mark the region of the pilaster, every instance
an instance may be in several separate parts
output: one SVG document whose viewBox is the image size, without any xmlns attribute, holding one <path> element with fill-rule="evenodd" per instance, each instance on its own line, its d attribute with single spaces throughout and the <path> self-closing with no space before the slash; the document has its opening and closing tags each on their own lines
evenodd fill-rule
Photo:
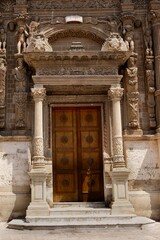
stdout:
<svg viewBox="0 0 160 240">
<path fill-rule="evenodd" d="M 155 66 L 155 74 L 156 90 L 155 94 L 156 106 L 156 111 L 157 129 L 157 133 L 160 133 L 160 108 L 159 104 L 160 100 L 160 96 L 159 92 L 160 88 L 160 45 L 159 41 L 160 37 L 160 2 L 156 0 L 152 0 L 154 1 L 150 1 L 149 7 L 150 15 L 152 23 L 153 37 L 154 52 Z"/>
<path fill-rule="evenodd" d="M 129 203 L 128 194 L 128 181 L 129 171 L 126 167 L 126 166 L 123 153 L 123 149 L 122 128 L 121 111 L 120 104 L 120 100 L 123 95 L 123 90 L 120 86 L 116 85 L 117 86 L 111 86 L 111 87 L 108 93 L 111 99 L 112 103 L 112 109 L 113 117 L 112 115 L 113 123 L 112 127 L 113 129 L 113 168 L 111 172 L 110 171 L 110 175 L 112 179 L 112 194 L 113 198 L 112 209 L 112 214 L 114 215 L 118 214 L 119 215 L 132 214 L 134 213 L 134 209 L 130 202 Z"/>
</svg>

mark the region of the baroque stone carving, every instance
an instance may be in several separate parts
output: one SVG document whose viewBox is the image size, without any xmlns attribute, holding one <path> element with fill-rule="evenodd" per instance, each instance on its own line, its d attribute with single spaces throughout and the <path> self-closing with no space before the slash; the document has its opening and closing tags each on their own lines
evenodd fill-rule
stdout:
<svg viewBox="0 0 160 240">
<path fill-rule="evenodd" d="M 118 69 L 114 67 L 82 67 L 66 66 L 59 68 L 58 69 L 58 65 L 56 69 L 55 70 L 53 65 L 52 69 L 47 69 L 42 66 L 38 72 L 37 70 L 38 75 L 117 75 L 118 73 Z"/>
<path fill-rule="evenodd" d="M 131 128 L 139 128 L 139 92 L 133 92 L 129 94 L 127 94 L 128 99 L 128 103 L 129 117 L 129 122 L 128 126 Z"/>
<path fill-rule="evenodd" d="M 19 92 L 15 93 L 15 127 L 18 128 L 24 128 L 26 124 L 25 121 L 26 107 L 27 97 L 27 93 L 17 93 Z"/>
<path fill-rule="evenodd" d="M 16 24 L 17 22 L 17 30 L 15 35 L 17 39 L 17 53 L 19 54 L 23 54 L 21 53 L 25 52 L 27 44 L 27 39 L 29 36 L 29 32 L 27 30 L 27 26 L 26 22 L 28 17 L 28 14 L 26 13 L 19 13 L 19 14 L 15 19 Z"/>
<path fill-rule="evenodd" d="M 5 89 L 6 73 L 6 63 L 5 56 L 1 57 L 0 58 L 0 128 L 4 128 L 5 126 Z"/>
<path fill-rule="evenodd" d="M 123 33 L 125 42 L 129 50 L 130 49 L 133 53 L 134 51 L 134 16 L 132 14 L 128 14 L 124 13 L 122 17 L 123 27 Z"/>
<path fill-rule="evenodd" d="M 127 62 L 127 67 L 125 71 L 125 81 L 127 97 L 128 120 L 128 124 L 127 124 L 129 128 L 136 129 L 140 128 L 139 119 L 139 101 L 138 82 L 138 78 L 137 74 L 138 70 L 136 64 L 137 57 L 136 55 L 132 55 Z"/>
<path fill-rule="evenodd" d="M 117 88 L 112 88 L 112 86 L 108 92 L 108 94 L 112 101 L 117 100 L 119 100 L 120 102 L 120 100 L 123 95 L 123 93 L 124 89 L 119 87 Z"/>
<path fill-rule="evenodd" d="M 153 68 L 154 61 L 154 57 L 152 56 L 148 56 L 146 53 L 146 65 L 145 63 L 146 69 L 146 75 L 147 93 L 147 102 L 148 108 L 149 122 L 150 128 L 155 128 L 156 126 L 156 122 L 155 105 L 155 87 L 154 70 L 154 66 Z"/>
<path fill-rule="evenodd" d="M 48 39 L 42 34 L 35 34 L 30 40 L 29 44 L 26 50 L 26 52 L 52 52 L 52 48 L 48 42 Z"/>
<path fill-rule="evenodd" d="M 33 88 L 31 89 L 33 98 L 36 102 L 36 100 L 43 101 L 46 95 L 46 89 L 44 88 Z"/>
<path fill-rule="evenodd" d="M 117 156 L 119 155 L 122 156 L 123 154 L 123 148 L 122 137 L 114 137 L 113 140 L 113 149 L 114 155 L 118 155 Z"/>
<path fill-rule="evenodd" d="M 16 0 L 1 0 L 0 5 L 0 10 L 4 12 L 9 12 L 13 11 L 13 7 L 16 3 Z"/>
<path fill-rule="evenodd" d="M 13 70 L 13 74 L 15 79 L 15 88 L 16 92 L 26 92 L 27 82 L 28 79 L 27 72 L 23 59 L 24 58 L 18 58 L 17 61 L 17 67 Z"/>
<path fill-rule="evenodd" d="M 33 147 L 33 155 L 38 157 L 41 156 L 43 157 L 43 150 L 44 152 L 43 147 L 43 138 L 34 138 Z"/>
<path fill-rule="evenodd" d="M 129 50 L 128 43 L 126 46 L 126 44 L 118 33 L 111 32 L 109 37 L 106 40 L 102 47 L 101 51 L 127 51 Z"/>
<path fill-rule="evenodd" d="M 69 1 L 59 0 L 41 1 L 43 0 L 37 1 L 32 1 L 30 0 L 30 8 L 33 9 L 63 9 L 86 8 L 96 8 L 94 9 L 103 8 L 118 8 L 120 5 L 120 1 L 118 0 L 81 0 L 77 1 L 73 0 Z"/>
</svg>

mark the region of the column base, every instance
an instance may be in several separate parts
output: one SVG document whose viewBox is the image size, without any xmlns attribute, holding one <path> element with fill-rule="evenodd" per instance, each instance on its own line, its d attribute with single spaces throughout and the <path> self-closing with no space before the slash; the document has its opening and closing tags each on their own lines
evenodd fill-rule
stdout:
<svg viewBox="0 0 160 240">
<path fill-rule="evenodd" d="M 129 170 L 126 168 L 113 168 L 111 173 L 110 174 L 110 175 L 112 179 L 112 183 L 113 199 L 112 207 L 111 212 L 112 215 L 132 215 L 136 212 L 135 211 L 132 205 L 129 201 L 128 196 L 128 180 Z"/>
<path fill-rule="evenodd" d="M 28 173 L 31 179 L 31 202 L 26 212 L 26 220 L 29 221 L 29 217 L 34 216 L 36 217 L 41 216 L 48 216 L 49 214 L 49 207 L 46 201 L 46 179 L 48 174 L 45 169 L 32 169 L 31 172 Z"/>
<path fill-rule="evenodd" d="M 35 216 L 33 217 L 45 216 L 49 216 L 49 207 L 47 203 L 45 202 L 40 202 L 36 201 L 38 202 L 31 202 L 26 212 L 26 221 L 29 222 L 30 222 L 30 217 L 31 217 Z"/>
</svg>

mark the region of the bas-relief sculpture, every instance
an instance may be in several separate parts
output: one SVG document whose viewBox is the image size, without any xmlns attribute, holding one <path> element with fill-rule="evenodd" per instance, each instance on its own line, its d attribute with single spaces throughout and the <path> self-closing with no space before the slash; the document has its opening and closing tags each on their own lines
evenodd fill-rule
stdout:
<svg viewBox="0 0 160 240">
<path fill-rule="evenodd" d="M 138 82 L 137 70 L 136 61 L 137 56 L 133 56 L 135 55 L 131 56 L 127 62 L 127 67 L 125 73 L 126 88 L 127 100 L 128 118 L 128 127 L 132 129 L 136 129 L 140 128 L 139 119 L 139 101 Z"/>
</svg>

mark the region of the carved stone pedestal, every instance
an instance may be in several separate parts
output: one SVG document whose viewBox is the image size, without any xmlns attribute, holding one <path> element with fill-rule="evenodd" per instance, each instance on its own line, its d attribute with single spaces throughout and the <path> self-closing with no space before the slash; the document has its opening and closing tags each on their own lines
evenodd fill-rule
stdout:
<svg viewBox="0 0 160 240">
<path fill-rule="evenodd" d="M 130 172 L 129 171 L 127 168 L 113 168 L 112 172 L 110 174 L 112 180 L 113 194 L 113 200 L 111 214 L 114 215 L 123 215 L 134 214 L 134 209 L 132 205 L 129 201 L 128 196 L 128 176 Z"/>
<path fill-rule="evenodd" d="M 29 171 L 29 175 L 31 179 L 32 183 L 31 188 L 31 202 L 27 210 L 26 215 L 26 220 L 27 222 L 31 222 L 30 216 L 31 217 L 44 216 L 48 216 L 49 214 L 49 207 L 46 201 L 46 182 L 47 174 L 44 169 L 44 171 L 40 171 L 32 169 L 30 173 Z"/>
</svg>

